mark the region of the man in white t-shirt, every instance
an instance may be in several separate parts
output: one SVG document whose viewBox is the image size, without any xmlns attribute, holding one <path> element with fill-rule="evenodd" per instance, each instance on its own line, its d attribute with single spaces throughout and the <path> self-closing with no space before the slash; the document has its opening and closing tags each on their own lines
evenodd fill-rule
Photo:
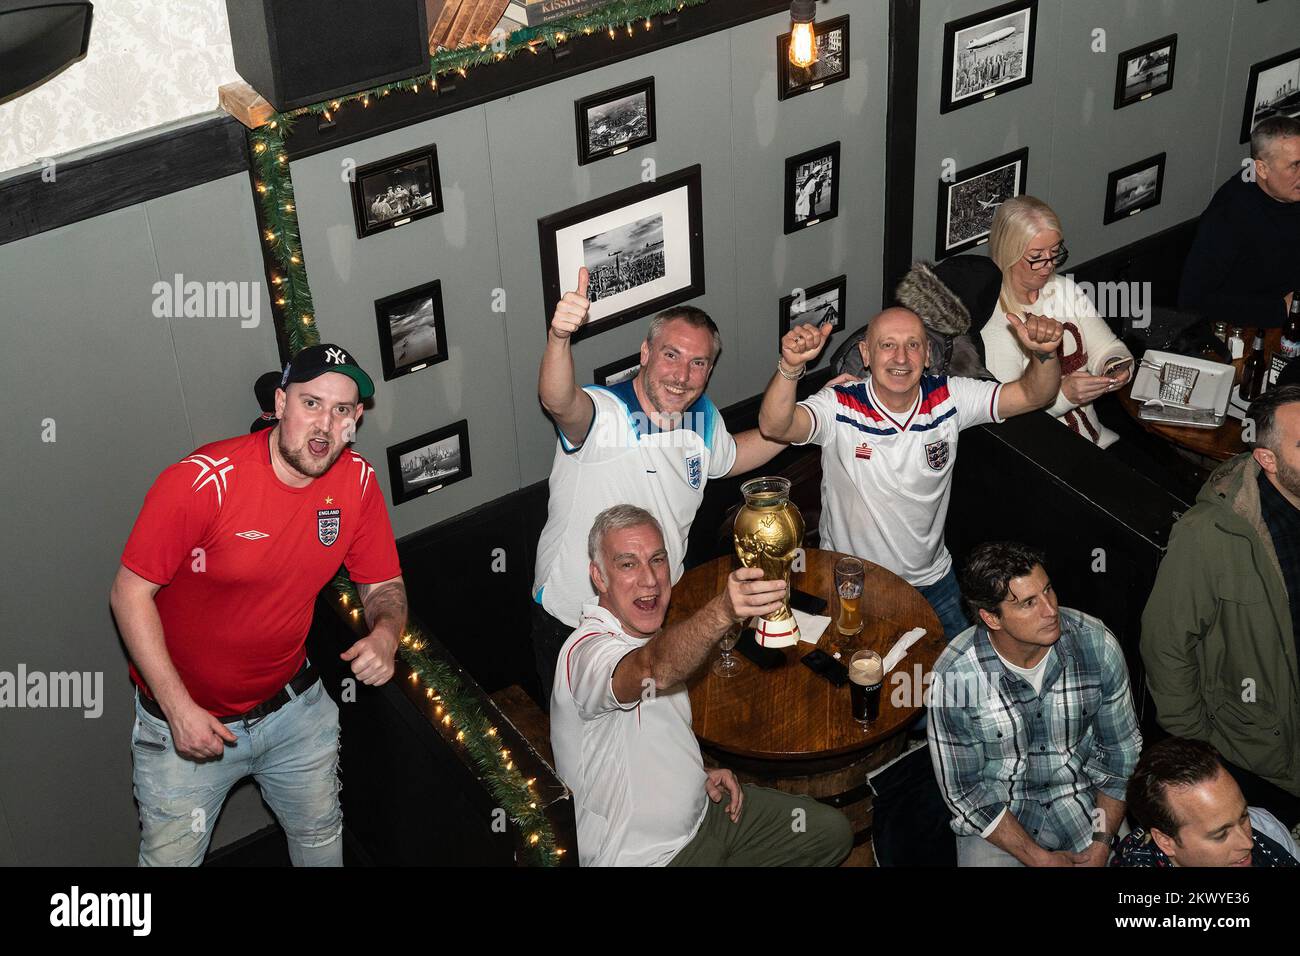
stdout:
<svg viewBox="0 0 1300 956">
<path fill-rule="evenodd" d="M 891 308 L 874 317 L 859 347 L 869 378 L 827 387 L 796 405 L 796 382 L 822 349 L 833 327 L 797 326 L 783 337 L 777 371 L 766 390 L 758 419 L 762 435 L 777 441 L 822 445 L 821 547 L 854 555 L 888 568 L 918 589 L 935 609 L 948 640 L 966 628 L 956 577 L 943 537 L 959 431 L 970 426 L 1001 420 L 1049 405 L 1059 389 L 1060 371 L 1057 356 L 1063 329 L 1055 320 L 1038 316 L 1008 318 L 1013 332 L 1033 358 L 1019 380 L 1002 384 L 957 377 L 927 376 L 929 340 L 921 319 L 907 309 Z"/>
<path fill-rule="evenodd" d="M 730 769 L 705 770 L 693 731 L 689 694 L 684 682 L 706 659 L 719 639 L 741 620 L 775 611 L 785 593 L 784 581 L 763 580 L 761 569 L 739 569 L 729 576 L 726 590 L 685 621 L 664 630 L 663 622 L 671 594 L 670 559 L 658 523 L 647 510 L 631 505 L 616 505 L 598 514 L 588 536 L 589 573 L 600 598 L 584 606 L 581 623 L 561 648 L 551 699 L 551 737 L 558 774 L 573 793 L 581 865 L 682 866 L 836 865 L 850 852 L 853 834 L 842 813 L 811 798 L 740 784 Z"/>
<path fill-rule="evenodd" d="M 539 374 L 539 400 L 557 425 L 558 442 L 549 483 L 548 519 L 539 539 L 535 575 L 532 637 L 544 696 L 550 691 L 558 648 L 577 624 L 583 604 L 594 598 L 585 557 L 586 535 L 596 514 L 613 504 L 630 503 L 646 508 L 664 527 L 673 583 L 682 575 L 689 531 L 709 479 L 742 474 L 767 462 L 784 447 L 763 439 L 756 428 L 731 437 L 715 405 L 703 394 L 722 344 L 718 329 L 705 312 L 687 305 L 660 312 L 651 322 L 640 353 L 641 365 L 636 377 L 619 385 L 578 387 L 575 377 L 570 337 L 587 321 L 590 304 L 586 297 L 588 273 L 580 269 L 577 291 L 565 293 L 554 313 Z"/>
</svg>

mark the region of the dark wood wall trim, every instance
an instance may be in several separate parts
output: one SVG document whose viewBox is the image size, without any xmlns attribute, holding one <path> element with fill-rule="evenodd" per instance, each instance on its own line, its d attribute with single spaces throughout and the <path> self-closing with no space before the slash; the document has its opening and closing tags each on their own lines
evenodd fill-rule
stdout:
<svg viewBox="0 0 1300 956">
<path fill-rule="evenodd" d="M 0 181 L 0 245 L 248 170 L 248 159 L 243 127 L 232 118 L 223 115 L 105 150 L 83 158 L 57 162 L 53 169 L 53 181 L 46 181 L 41 168 Z"/>
<path fill-rule="evenodd" d="M 890 306 L 898 282 L 911 267 L 912 260 L 917 120 L 920 21 L 919 0 L 891 0 L 887 99 L 884 225 L 882 293 L 882 307 Z"/>
<path fill-rule="evenodd" d="M 368 108 L 352 102 L 333 114 L 331 123 L 324 124 L 314 115 L 299 116 L 285 142 L 291 161 L 481 104 L 636 56 L 775 14 L 789 8 L 789 0 L 712 0 L 705 4 L 653 19 L 649 32 L 637 23 L 631 36 L 620 30 L 612 40 L 604 33 L 569 38 L 553 52 L 544 47 L 534 56 L 522 53 L 484 69 L 469 70 L 464 78 L 454 74 L 438 78 L 438 92 L 402 93 L 372 99 Z M 772 42 L 775 57 L 775 33 Z"/>
</svg>

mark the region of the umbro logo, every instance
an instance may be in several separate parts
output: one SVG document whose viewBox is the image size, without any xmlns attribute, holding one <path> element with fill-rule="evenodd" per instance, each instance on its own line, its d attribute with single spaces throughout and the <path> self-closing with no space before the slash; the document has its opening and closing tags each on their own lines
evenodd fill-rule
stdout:
<svg viewBox="0 0 1300 956">
<path fill-rule="evenodd" d="M 255 530 L 250 530 L 236 533 L 236 536 L 249 540 L 256 540 L 268 537 L 270 534 Z"/>
</svg>

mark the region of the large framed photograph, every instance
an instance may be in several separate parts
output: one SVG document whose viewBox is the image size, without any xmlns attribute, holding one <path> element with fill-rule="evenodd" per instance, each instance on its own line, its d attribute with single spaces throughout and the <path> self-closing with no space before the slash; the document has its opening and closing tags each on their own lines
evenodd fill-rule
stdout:
<svg viewBox="0 0 1300 956">
<path fill-rule="evenodd" d="M 387 448 L 387 455 L 393 504 L 397 505 L 439 490 L 448 485 L 470 477 L 471 469 L 467 419 L 466 419 Z"/>
<path fill-rule="evenodd" d="M 587 267 L 589 277 L 587 296 L 591 304 L 588 321 L 570 337 L 576 342 L 704 293 L 704 272 L 700 165 L 695 165 L 543 218 L 538 221 L 546 326 L 564 290 L 576 289 L 580 267 Z"/>
<path fill-rule="evenodd" d="M 789 234 L 838 216 L 838 204 L 840 160 L 840 141 L 788 158 L 785 167 L 784 233 Z"/>
<path fill-rule="evenodd" d="M 1253 65 L 1249 75 L 1240 138 L 1241 143 L 1248 142 L 1253 128 L 1261 121 L 1275 115 L 1282 115 L 1294 118 L 1300 115 L 1300 48 Z"/>
<path fill-rule="evenodd" d="M 1173 34 L 1118 54 L 1118 61 L 1114 108 L 1119 109 L 1150 98 L 1171 89 L 1173 84 L 1177 38 L 1177 34 Z"/>
<path fill-rule="evenodd" d="M 649 77 L 618 88 L 589 96 L 575 101 L 578 158 L 579 166 L 626 152 L 631 149 L 654 141 L 656 137 L 654 87 L 654 77 Z"/>
<path fill-rule="evenodd" d="M 1010 3 L 945 24 L 943 64 L 944 70 L 940 112 L 944 113 L 980 102 L 1032 83 L 1037 7 L 1037 0 L 1015 0 Z"/>
<path fill-rule="evenodd" d="M 1025 192 L 1028 151 L 1027 147 L 956 173 L 954 181 L 939 179 L 936 234 L 936 259 L 941 259 L 983 244 L 987 241 L 996 209 L 1004 201 Z"/>
<path fill-rule="evenodd" d="M 358 238 L 364 238 L 443 211 L 436 151 L 436 146 L 430 146 L 356 168 L 351 185 L 351 194 Z"/>
<path fill-rule="evenodd" d="M 814 33 L 817 53 L 815 62 L 809 67 L 798 67 L 789 62 L 789 48 L 791 37 L 789 33 L 779 36 L 777 54 L 778 96 L 781 100 L 820 89 L 829 84 L 849 78 L 850 50 L 849 45 L 849 16 L 845 15 L 827 21 L 814 23 Z"/>
<path fill-rule="evenodd" d="M 1157 155 L 1111 172 L 1108 179 L 1104 224 L 1109 224 L 1158 205 L 1161 200 L 1166 159 L 1166 152 Z"/>
<path fill-rule="evenodd" d="M 594 370 L 592 381 L 597 384 L 608 388 L 632 379 L 639 373 L 641 366 L 641 357 L 639 351 L 631 355 L 599 367 Z"/>
<path fill-rule="evenodd" d="M 446 360 L 448 356 L 440 280 L 433 281 L 377 300 L 375 306 L 384 380 L 388 381 Z"/>
<path fill-rule="evenodd" d="M 827 322 L 831 323 L 834 331 L 842 331 L 845 327 L 845 308 L 847 276 L 842 275 L 783 297 L 780 301 L 778 325 L 778 342 L 791 328 L 803 325 L 812 325 L 818 327 Z M 824 348 L 823 354 L 829 354 Z"/>
</svg>

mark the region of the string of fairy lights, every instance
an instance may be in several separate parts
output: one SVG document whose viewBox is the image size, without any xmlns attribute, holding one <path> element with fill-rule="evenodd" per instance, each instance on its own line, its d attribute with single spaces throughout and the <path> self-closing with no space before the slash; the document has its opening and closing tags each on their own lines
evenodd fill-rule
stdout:
<svg viewBox="0 0 1300 956">
<path fill-rule="evenodd" d="M 555 866 L 565 854 L 565 848 L 557 846 L 554 831 L 536 792 L 536 778 L 525 778 L 509 749 L 503 746 L 499 728 L 485 714 L 476 696 L 466 688 L 466 682 L 453 668 L 426 653 L 428 642 L 417 623 L 411 621 L 402 637 L 397 656 L 409 669 L 411 682 L 423 688 L 430 707 L 432 721 L 448 742 L 463 749 L 467 753 L 489 791 L 521 836 L 520 854 L 524 863 L 534 866 Z M 331 584 L 338 595 L 340 608 L 355 625 L 362 620 L 362 601 L 353 583 L 342 570 Z"/>
</svg>

